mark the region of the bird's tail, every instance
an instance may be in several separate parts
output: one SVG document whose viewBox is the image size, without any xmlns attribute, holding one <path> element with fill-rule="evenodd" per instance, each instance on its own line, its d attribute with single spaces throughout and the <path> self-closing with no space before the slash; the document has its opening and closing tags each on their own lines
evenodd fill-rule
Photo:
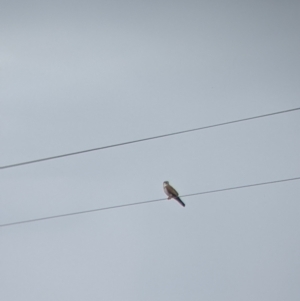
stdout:
<svg viewBox="0 0 300 301">
<path fill-rule="evenodd" d="M 179 202 L 184 208 L 185 206 L 185 205 L 182 200 L 178 197 L 176 197 L 175 200 Z"/>
</svg>

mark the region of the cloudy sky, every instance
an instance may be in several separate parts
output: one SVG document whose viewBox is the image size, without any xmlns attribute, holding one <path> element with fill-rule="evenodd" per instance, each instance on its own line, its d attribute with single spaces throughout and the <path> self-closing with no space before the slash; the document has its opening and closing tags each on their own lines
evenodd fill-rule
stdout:
<svg viewBox="0 0 300 301">
<path fill-rule="evenodd" d="M 57 155 L 299 107 L 300 81 L 300 1 L 276 1 L 118 1 L 34 1 L 0 0 L 0 166 Z M 0 228 L 0 294 L 3 301 L 101 300 L 126 301 L 180 300 L 247 301 L 298 301 L 300 297 L 299 180 L 284 183 L 184 198 L 187 207 L 183 208 L 174 201 L 165 201 Z M 13 168 L 0 170 L 0 224 L 61 214 L 163 198 L 162 181 L 169 180 L 182 195 L 210 190 L 296 177 L 300 177 L 300 110 L 288 113 L 196 132 Z"/>
</svg>

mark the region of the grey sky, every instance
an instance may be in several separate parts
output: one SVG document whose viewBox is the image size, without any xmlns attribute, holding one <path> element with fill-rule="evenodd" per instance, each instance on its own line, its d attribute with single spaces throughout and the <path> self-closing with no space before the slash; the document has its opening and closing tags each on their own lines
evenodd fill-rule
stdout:
<svg viewBox="0 0 300 301">
<path fill-rule="evenodd" d="M 1 151 L 0 166 L 4 165 L 116 143 L 299 107 L 300 81 L 300 1 L 10 1 L 0 0 L 0 127 Z M 1 229 L 0 294 L 2 301 L 103 300 L 156 300 L 298 301 L 300 297 L 299 181 L 186 198 L 184 209 L 173 200 L 10 227 Z M 193 133 L 0 171 L 0 224 L 9 222 L 154 199 L 164 197 L 162 182 L 168 180 L 182 194 L 300 176 L 299 155 L 300 112 L 285 114 Z"/>
</svg>

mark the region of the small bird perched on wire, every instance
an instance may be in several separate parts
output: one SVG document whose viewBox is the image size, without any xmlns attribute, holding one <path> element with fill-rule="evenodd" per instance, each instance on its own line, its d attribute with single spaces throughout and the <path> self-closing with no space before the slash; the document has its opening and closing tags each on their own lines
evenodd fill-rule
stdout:
<svg viewBox="0 0 300 301">
<path fill-rule="evenodd" d="M 179 202 L 184 208 L 185 206 L 185 205 L 179 197 L 178 195 L 179 195 L 177 191 L 170 185 L 168 181 L 167 181 L 163 182 L 163 184 L 164 190 L 168 197 L 168 199 L 171 199 L 172 198 Z"/>
</svg>

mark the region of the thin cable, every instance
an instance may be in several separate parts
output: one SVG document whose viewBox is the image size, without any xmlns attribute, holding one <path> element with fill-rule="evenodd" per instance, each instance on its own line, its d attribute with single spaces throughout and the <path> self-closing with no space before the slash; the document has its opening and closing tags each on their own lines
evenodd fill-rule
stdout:
<svg viewBox="0 0 300 301">
<path fill-rule="evenodd" d="M 207 126 L 176 132 L 146 138 L 134 140 L 126 142 L 90 149 L 63 154 L 34 160 L 17 163 L 3 166 L 0 166 L 0 169 L 6 169 L 26 165 L 32 164 L 45 161 L 56 159 L 69 156 L 77 155 L 89 152 L 97 151 L 105 149 L 117 147 L 146 141 L 151 140 L 163 138 L 170 136 L 178 135 L 191 132 L 202 130 L 210 128 L 222 126 L 230 124 L 242 122 L 251 120 L 261 118 L 267 117 L 280 114 L 287 113 L 295 111 L 300 110 L 300 107 L 296 108 L 267 114 L 250 117 L 232 121 L 225 122 Z"/>
<path fill-rule="evenodd" d="M 34 219 L 15 222 L 4 224 L 0 224 L 0 227 L 4 227 L 16 225 L 21 224 L 34 222 L 51 219 L 65 217 L 69 216 L 89 213 L 99 211 L 109 210 L 124 207 L 139 205 L 149 203 L 157 202 L 167 200 L 167 198 L 163 198 L 159 199 L 151 200 L 139 202 L 113 206 L 83 211 L 64 214 Z M 252 187 L 277 183 L 298 180 L 300 180 L 300 177 L 296 177 L 294 178 L 293 178 L 264 182 L 233 187 L 220 189 L 201 192 L 190 194 L 179 196 L 182 198 L 194 196 L 199 195 L 215 193 L 224 191 L 233 190 Z"/>
</svg>

